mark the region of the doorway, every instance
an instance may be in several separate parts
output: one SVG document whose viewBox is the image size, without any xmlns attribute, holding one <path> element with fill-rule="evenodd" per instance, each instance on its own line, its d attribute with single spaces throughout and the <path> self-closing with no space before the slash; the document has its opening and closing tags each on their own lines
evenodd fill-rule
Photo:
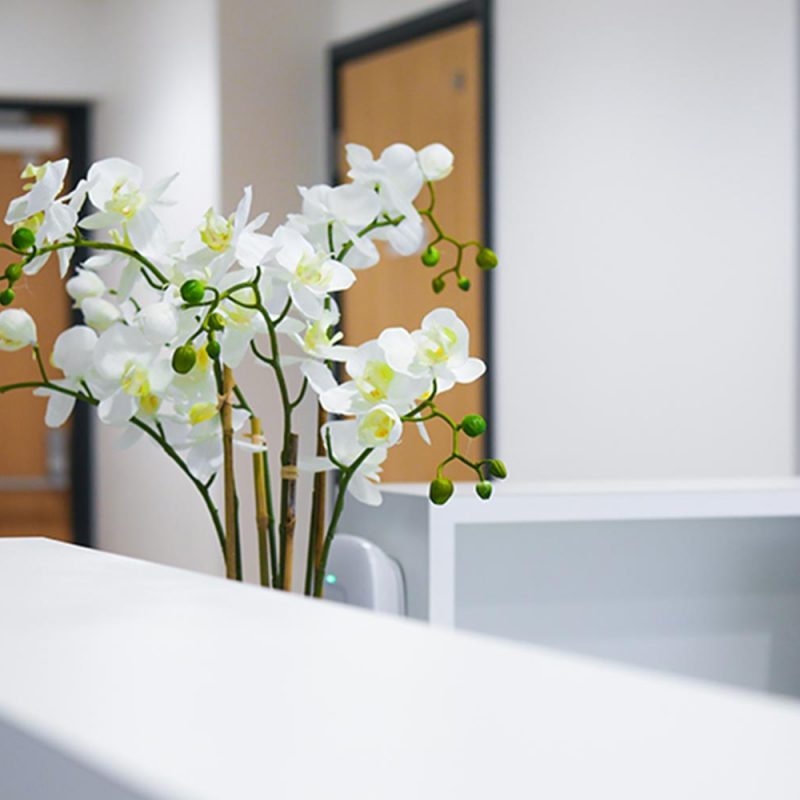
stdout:
<svg viewBox="0 0 800 800">
<path fill-rule="evenodd" d="M 90 546 L 92 538 L 90 496 L 91 489 L 90 424 L 88 409 L 79 403 L 69 423 L 58 429 L 48 429 L 44 423 L 46 400 L 21 391 L 0 395 L 0 419 L 3 423 L 0 444 L 0 536 L 43 536 Z M 64 185 L 67 192 L 88 168 L 88 111 L 86 106 L 0 101 L 0 207 L 3 216 L 10 200 L 22 193 L 20 174 L 26 164 L 69 157 L 71 166 Z M 47 362 L 57 335 L 76 321 L 56 263 L 53 258 L 37 276 L 20 280 L 15 287 L 17 297 L 14 306 L 29 311 L 36 321 L 42 354 Z M 39 378 L 28 350 L 12 353 L 3 353 L 0 362 L 0 385 Z M 0 272 L 14 259 L 6 253 L 0 255 Z M 8 240 L 12 231 L 4 227 L 2 238 Z"/>
<path fill-rule="evenodd" d="M 490 11 L 488 2 L 463 2 L 331 49 L 332 103 L 331 168 L 337 183 L 345 177 L 344 146 L 348 141 L 366 145 L 376 154 L 394 142 L 405 142 L 418 149 L 432 142 L 443 142 L 454 152 L 456 168 L 437 191 L 437 210 L 446 229 L 459 239 L 479 238 L 491 247 L 491 136 Z M 430 272 L 421 267 L 419 255 L 400 257 L 384 249 L 381 266 L 358 273 L 358 281 L 341 300 L 345 344 L 356 345 L 376 337 L 384 327 L 395 326 L 417 329 L 424 315 L 439 306 L 453 307 L 471 331 L 470 353 L 486 360 L 488 371 L 482 382 L 458 386 L 442 397 L 441 408 L 458 420 L 468 413 L 481 413 L 489 422 L 488 435 L 471 441 L 470 457 L 481 458 L 491 451 L 491 275 L 476 268 L 466 270 L 473 286 L 465 293 L 451 283 L 439 296 L 432 292 Z M 414 430 L 409 430 L 384 466 L 384 482 L 425 482 L 431 479 L 443 452 L 449 452 L 449 431 L 428 426 L 433 446 L 426 445 Z M 454 479 L 473 479 L 468 467 L 457 463 L 449 474 Z"/>
</svg>

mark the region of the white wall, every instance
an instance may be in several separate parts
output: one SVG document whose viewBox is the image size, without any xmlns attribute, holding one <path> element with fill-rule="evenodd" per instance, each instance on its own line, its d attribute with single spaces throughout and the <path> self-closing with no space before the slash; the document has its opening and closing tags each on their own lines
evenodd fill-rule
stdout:
<svg viewBox="0 0 800 800">
<path fill-rule="evenodd" d="M 503 266 L 497 273 L 495 351 L 497 449 L 519 479 L 639 478 L 789 474 L 795 470 L 796 285 L 796 12 L 794 0 L 677 0 L 643 3 L 638 0 L 495 0 L 496 242 Z M 363 19 L 380 26 L 439 3 L 367 4 L 358 0 L 339 0 L 336 33 L 340 40 L 364 31 Z"/>
<path fill-rule="evenodd" d="M 505 265 L 498 275 L 497 377 L 500 448 L 519 478 L 572 478 L 776 475 L 793 472 L 795 439 L 796 101 L 797 46 L 794 3 L 789 0 L 674 0 L 658 3 L 611 0 L 602 3 L 500 0 L 497 11 L 497 244 Z"/>
<path fill-rule="evenodd" d="M 390 2 L 371 0 L 337 0 L 332 5 L 333 11 L 330 39 L 336 42 L 353 37 L 368 34 L 386 26 L 398 24 L 418 15 L 427 13 L 452 4 L 452 0 L 399 0 Z"/>
<path fill-rule="evenodd" d="M 33 99 L 69 99 L 90 102 L 93 108 L 93 158 L 118 154 L 141 165 L 152 181 L 178 169 L 183 174 L 170 194 L 178 203 L 164 216 L 177 235 L 184 234 L 202 212 L 219 198 L 219 166 L 216 0 L 149 0 L 134 4 L 113 0 L 28 0 L 3 4 L 4 66 L 0 74 L 0 96 Z M 97 543 L 101 548 L 200 569 L 219 570 L 221 564 L 211 528 L 190 486 L 166 457 L 145 444 L 122 454 L 115 448 L 116 431 L 95 425 L 95 471 Z"/>
</svg>

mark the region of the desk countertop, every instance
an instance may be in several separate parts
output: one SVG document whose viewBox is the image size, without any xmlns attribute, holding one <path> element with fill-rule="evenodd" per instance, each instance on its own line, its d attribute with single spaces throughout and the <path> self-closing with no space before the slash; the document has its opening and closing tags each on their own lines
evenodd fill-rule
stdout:
<svg viewBox="0 0 800 800">
<path fill-rule="evenodd" d="M 673 800 L 799 798 L 800 707 L 794 703 L 636 671 L 547 651 L 448 631 L 48 541 L 12 539 L 0 543 L 0 796 L 23 800 L 36 797 L 83 800 L 114 797 L 166 799 L 326 798 L 356 800 L 506 798 Z M 53 794 L 46 787 L 49 763 L 74 763 L 120 787 L 92 796 L 74 775 Z"/>
</svg>

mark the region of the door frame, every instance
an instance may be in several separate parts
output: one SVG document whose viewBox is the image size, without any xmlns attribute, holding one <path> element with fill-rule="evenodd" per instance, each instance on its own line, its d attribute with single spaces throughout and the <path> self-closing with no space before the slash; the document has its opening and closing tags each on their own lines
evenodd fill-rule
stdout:
<svg viewBox="0 0 800 800">
<path fill-rule="evenodd" d="M 329 48 L 328 92 L 329 110 L 329 126 L 327 163 L 332 185 L 342 179 L 338 172 L 340 135 L 340 69 L 348 62 L 431 34 L 470 21 L 478 21 L 481 26 L 482 74 L 482 95 L 481 146 L 483 215 L 482 213 L 483 241 L 488 247 L 493 247 L 493 118 L 493 0 L 465 0 L 454 4 L 334 45 Z M 489 423 L 485 436 L 485 452 L 490 455 L 494 450 L 494 426 L 491 422 L 495 405 L 492 375 L 494 338 L 493 333 L 494 306 L 493 271 L 486 271 L 482 273 L 484 297 L 482 320 L 487 371 L 483 381 L 484 411 Z"/>
<path fill-rule="evenodd" d="M 78 402 L 73 413 L 70 443 L 70 477 L 72 541 L 76 544 L 92 548 L 94 540 L 94 517 L 92 501 L 93 472 L 92 443 L 93 436 L 92 419 L 89 406 Z M 88 170 L 91 115 L 88 104 L 24 99 L 4 98 L 0 100 L 0 111 L 16 110 L 28 113 L 57 113 L 65 117 L 69 134 L 69 156 L 74 176 L 84 176 Z M 72 312 L 72 324 L 83 324 L 78 309 Z"/>
</svg>

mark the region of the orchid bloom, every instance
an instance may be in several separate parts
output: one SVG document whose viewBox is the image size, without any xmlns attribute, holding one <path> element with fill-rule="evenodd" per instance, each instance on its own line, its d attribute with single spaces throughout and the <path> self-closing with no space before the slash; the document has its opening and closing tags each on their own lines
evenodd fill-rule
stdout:
<svg viewBox="0 0 800 800">
<path fill-rule="evenodd" d="M 303 200 L 302 215 L 290 215 L 290 225 L 306 236 L 318 250 L 335 255 L 347 242 L 352 242 L 342 262 L 352 269 L 362 269 L 373 266 L 380 259 L 377 248 L 367 235 L 361 233 L 377 218 L 381 210 L 381 201 L 374 189 L 366 185 L 352 183 L 333 187 L 322 185 L 299 189 Z"/>
<path fill-rule="evenodd" d="M 358 347 L 345 363 L 346 370 L 352 380 L 323 391 L 319 399 L 325 409 L 333 413 L 356 414 L 365 412 L 380 404 L 387 404 L 402 414 L 408 412 L 415 404 L 416 398 L 430 390 L 431 381 L 425 377 L 409 376 L 391 366 L 392 354 L 385 349 L 378 340 L 372 340 Z"/>
<path fill-rule="evenodd" d="M 58 194 L 62 191 L 69 164 L 67 159 L 61 159 L 55 162 L 46 162 L 41 165 L 28 164 L 20 175 L 24 179 L 32 179 L 32 183 L 24 184 L 25 194 L 11 201 L 4 221 L 15 228 L 26 227 L 34 233 L 36 247 L 41 248 L 57 242 L 73 230 L 78 221 L 78 213 L 85 200 L 88 184 L 84 179 L 80 181 L 72 192 L 57 199 Z M 37 255 L 26 264 L 24 272 L 29 275 L 36 275 L 50 258 L 50 252 Z M 66 247 L 58 250 L 59 267 L 62 278 L 66 275 L 74 248 Z"/>
<path fill-rule="evenodd" d="M 252 187 L 248 186 L 244 190 L 243 195 L 234 213 L 228 219 L 220 215 L 210 207 L 205 214 L 203 224 L 197 229 L 196 236 L 202 246 L 196 247 L 197 241 L 189 245 L 191 249 L 187 256 L 187 265 L 194 266 L 198 275 L 204 277 L 213 282 L 220 280 L 233 264 L 237 262 L 246 269 L 253 269 L 263 260 L 271 248 L 271 237 L 257 232 L 263 227 L 269 217 L 267 213 L 260 214 L 248 222 L 252 204 Z"/>
<path fill-rule="evenodd" d="M 469 332 L 466 326 L 451 308 L 438 308 L 426 315 L 422 322 L 421 329 L 411 334 L 400 328 L 391 328 L 383 332 L 379 340 L 393 369 L 412 376 L 429 376 L 437 380 L 437 387 L 440 392 L 447 391 L 457 383 L 471 383 L 485 373 L 485 363 L 480 359 L 469 356 Z"/>
<path fill-rule="evenodd" d="M 277 249 L 275 260 L 283 270 L 289 285 L 289 293 L 295 305 L 302 314 L 311 319 L 321 318 L 325 306 L 324 301 L 328 293 L 348 289 L 355 281 L 355 276 L 349 268 L 322 251 L 317 251 L 297 230 L 284 226 L 276 231 L 274 238 Z"/>
<path fill-rule="evenodd" d="M 0 312 L 0 350 L 12 352 L 37 344 L 37 331 L 35 323 L 31 316 L 25 311 L 21 309 L 7 309 Z"/>
<path fill-rule="evenodd" d="M 395 144 L 386 148 L 376 161 L 368 147 L 349 143 L 346 148 L 347 160 L 350 167 L 348 174 L 356 184 L 365 185 L 375 190 L 381 201 L 381 212 L 391 219 L 402 218 L 399 224 L 380 228 L 370 235 L 374 238 L 387 240 L 394 250 L 401 255 L 409 255 L 417 251 L 423 244 L 424 230 L 420 216 L 413 203 L 423 185 L 424 177 L 416 152 L 406 144 Z"/>
<path fill-rule="evenodd" d="M 75 392 L 82 391 L 84 383 L 93 386 L 96 382 L 93 364 L 93 354 L 98 338 L 94 330 L 86 326 L 78 325 L 65 330 L 56 339 L 51 359 L 52 365 L 62 371 L 64 378 L 51 381 L 54 385 Z M 45 422 L 48 427 L 57 428 L 64 424 L 71 414 L 76 402 L 75 397 L 65 393 L 44 388 L 40 388 L 33 393 L 48 398 Z"/>
<path fill-rule="evenodd" d="M 382 503 L 382 497 L 377 485 L 380 481 L 381 465 L 387 456 L 387 448 L 378 446 L 367 456 L 353 475 L 348 484 L 348 492 L 361 502 L 376 507 Z M 330 441 L 331 449 L 330 455 L 343 465 L 351 465 L 361 454 L 365 448 L 359 441 L 357 422 L 352 419 L 327 423 L 322 430 L 323 441 Z"/>
<path fill-rule="evenodd" d="M 109 158 L 93 163 L 88 172 L 89 198 L 98 211 L 79 222 L 81 227 L 88 230 L 112 228 L 121 232 L 123 240 L 128 241 L 138 251 L 146 253 L 164 244 L 166 235 L 154 208 L 165 204 L 161 198 L 178 173 L 167 177 L 148 189 L 142 188 L 143 174 L 142 169 L 121 158 Z"/>
<path fill-rule="evenodd" d="M 151 416 L 157 412 L 163 395 L 172 380 L 173 374 L 169 359 L 161 354 L 161 348 L 148 341 L 139 329 L 122 324 L 114 324 L 99 337 L 94 354 L 94 363 L 99 377 L 109 385 L 110 389 L 102 394 L 98 412 L 102 422 L 114 425 L 123 424 L 138 413 Z"/>
</svg>

